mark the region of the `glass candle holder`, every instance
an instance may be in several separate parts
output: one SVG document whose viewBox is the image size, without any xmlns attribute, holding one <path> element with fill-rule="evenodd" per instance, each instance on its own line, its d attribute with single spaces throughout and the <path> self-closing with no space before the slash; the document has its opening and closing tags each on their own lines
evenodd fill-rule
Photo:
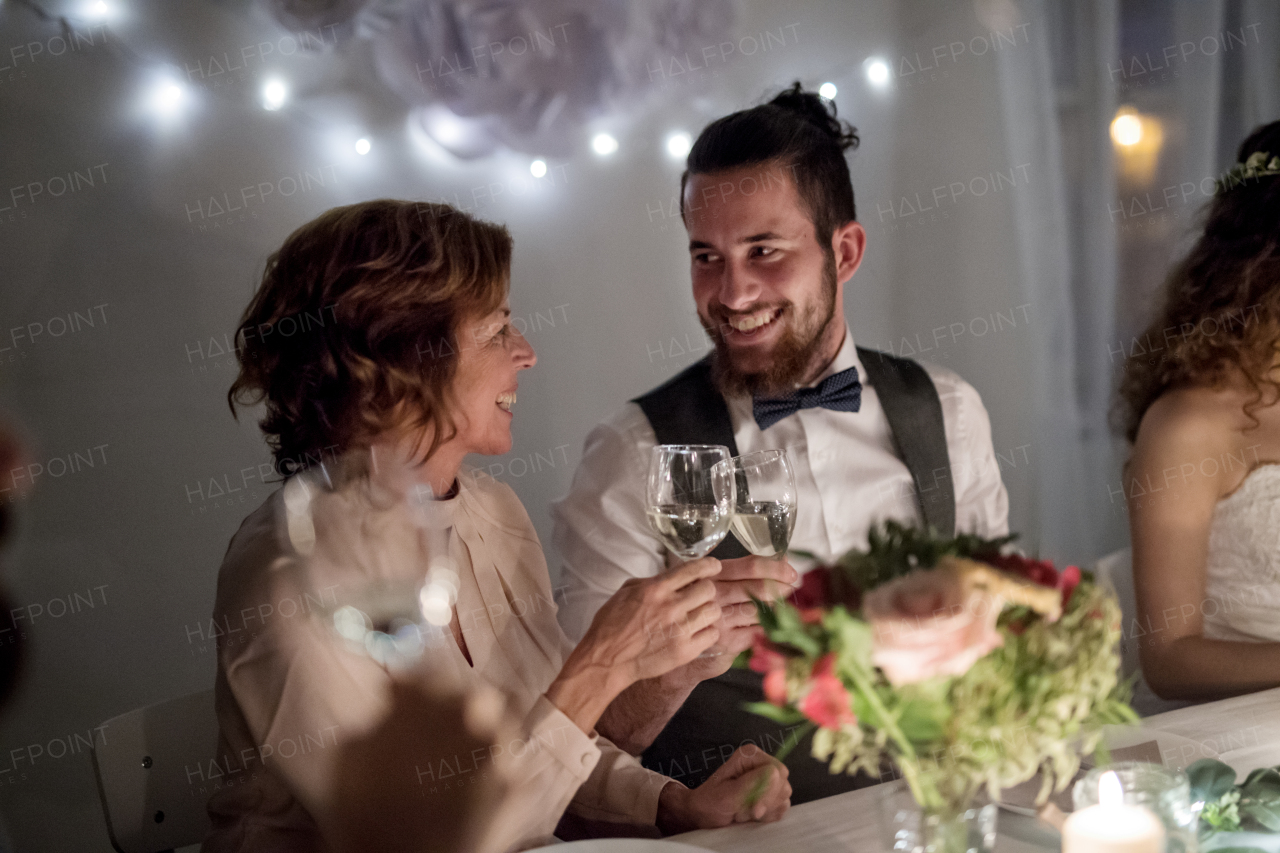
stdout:
<svg viewBox="0 0 1280 853">
<path fill-rule="evenodd" d="M 1125 804 L 1144 806 L 1156 814 L 1167 829 L 1167 853 L 1198 853 L 1197 833 L 1199 812 L 1191 802 L 1189 780 L 1185 773 L 1155 764 L 1140 762 L 1122 762 L 1094 768 L 1075 784 L 1073 791 L 1074 806 L 1077 811 L 1099 803 L 1099 778 L 1107 771 L 1115 772 L 1121 783 Z"/>
</svg>

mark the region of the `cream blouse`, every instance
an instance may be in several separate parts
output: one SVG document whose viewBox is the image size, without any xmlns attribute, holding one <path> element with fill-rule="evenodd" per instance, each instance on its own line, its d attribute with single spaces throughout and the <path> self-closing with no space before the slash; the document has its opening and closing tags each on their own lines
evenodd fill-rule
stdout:
<svg viewBox="0 0 1280 853">
<path fill-rule="evenodd" d="M 337 742 L 365 733 L 387 714 L 390 673 L 366 655 L 350 652 L 311 613 L 332 601 L 306 581 L 289 540 L 281 489 L 245 520 L 230 544 L 221 567 L 213 618 L 219 637 L 215 698 L 220 728 L 219 752 L 226 766 L 197 774 L 213 791 L 208 807 L 214 825 L 202 849 L 209 853 L 323 850 L 314 814 L 322 814 L 335 795 L 332 781 Z M 592 820 L 654 825 L 660 791 L 670 779 L 642 768 L 637 760 L 594 732 L 584 733 L 543 695 L 573 647 L 558 625 L 546 564 L 537 535 L 519 499 L 508 486 L 464 468 L 455 497 L 437 504 L 451 523 L 450 550 L 459 572 L 457 615 L 474 666 L 468 664 L 447 627 L 431 638 L 417 677 L 498 689 L 508 697 L 508 708 L 521 719 L 520 743 L 510 742 L 495 759 L 512 788 L 490 835 L 494 850 L 526 847 L 548 840 L 565 809 Z M 484 762 L 455 757 L 417 771 L 424 792 L 465 783 L 467 773 L 485 773 Z M 406 541 L 402 526 L 378 528 L 344 518 L 344 549 L 351 530 L 372 543 Z"/>
</svg>

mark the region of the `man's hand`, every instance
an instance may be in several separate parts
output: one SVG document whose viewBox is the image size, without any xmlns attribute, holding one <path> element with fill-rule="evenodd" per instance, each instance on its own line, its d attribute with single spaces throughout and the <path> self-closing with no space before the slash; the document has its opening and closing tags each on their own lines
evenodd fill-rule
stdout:
<svg viewBox="0 0 1280 853">
<path fill-rule="evenodd" d="M 729 669 L 737 655 L 751 646 L 759 615 L 750 596 L 769 601 L 788 593 L 799 575 L 788 563 L 767 558 L 747 557 L 719 562 L 720 572 L 713 577 L 715 603 L 720 609 L 720 617 L 716 625 L 720 637 L 708 650 L 709 656 L 695 658 L 661 676 L 637 683 L 621 693 L 599 720 L 601 733 L 632 755 L 639 755 L 651 744 L 697 685 L 704 680 L 720 676 Z"/>
<path fill-rule="evenodd" d="M 719 560 L 704 557 L 651 579 L 627 581 L 597 613 L 592 624 L 545 695 L 586 732 L 590 732 L 604 709 L 617 695 L 636 681 L 658 677 L 697 658 L 719 638 L 720 607 L 715 603 L 716 589 L 710 578 L 720 572 Z"/>
<path fill-rule="evenodd" d="M 721 607 L 720 638 L 708 651 L 717 656 L 696 659 L 671 676 L 692 684 L 721 675 L 728 670 L 736 656 L 751 646 L 758 621 L 758 613 L 752 597 L 768 602 L 790 594 L 799 575 L 788 562 L 749 555 L 743 558 L 721 561 L 721 571 L 714 579 L 717 604 Z"/>
<path fill-rule="evenodd" d="M 668 783 L 660 794 L 657 824 L 666 835 L 697 829 L 722 827 L 732 823 L 753 821 L 773 822 L 785 815 L 790 806 L 791 787 L 787 779 L 789 772 L 785 765 L 751 743 L 739 749 L 698 788 L 691 790 L 674 781 Z"/>
</svg>

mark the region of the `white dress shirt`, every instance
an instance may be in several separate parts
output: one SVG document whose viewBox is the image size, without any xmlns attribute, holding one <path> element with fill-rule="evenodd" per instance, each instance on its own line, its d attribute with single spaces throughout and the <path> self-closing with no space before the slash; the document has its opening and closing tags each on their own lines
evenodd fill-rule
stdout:
<svg viewBox="0 0 1280 853">
<path fill-rule="evenodd" d="M 921 524 L 912 476 L 895 451 L 889 422 L 856 352 L 852 334 L 849 330 L 835 359 L 814 383 L 854 366 L 863 385 L 860 411 L 855 413 L 812 408 L 799 411 L 762 431 L 753 417 L 751 397 L 745 395 L 726 399 L 739 454 L 768 449 L 785 449 L 793 466 L 798 496 L 796 525 L 790 547 L 812 553 L 827 563 L 855 547 L 865 547 L 871 524 L 889 519 Z M 553 504 L 554 540 L 563 560 L 561 622 L 570 638 L 581 638 L 600 606 L 629 578 L 653 577 L 665 567 L 665 547 L 649 526 L 645 512 L 645 484 L 655 433 L 638 404 L 630 403 L 590 432 L 568 496 Z M 952 371 L 925 363 L 940 397 L 956 501 L 956 531 L 995 536 L 1007 534 L 1008 500 L 993 447 L 988 415 L 976 390 Z M 801 572 L 812 566 L 793 559 L 792 563 Z"/>
</svg>

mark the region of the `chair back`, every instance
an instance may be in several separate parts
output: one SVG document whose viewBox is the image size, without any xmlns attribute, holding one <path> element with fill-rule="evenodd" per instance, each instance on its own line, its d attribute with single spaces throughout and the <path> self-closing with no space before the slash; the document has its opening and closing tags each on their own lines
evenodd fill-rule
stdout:
<svg viewBox="0 0 1280 853">
<path fill-rule="evenodd" d="M 1102 557 L 1095 566 L 1094 572 L 1100 582 L 1110 585 L 1115 591 L 1122 615 L 1120 648 L 1122 660 L 1122 676 L 1127 678 L 1141 672 L 1141 665 L 1138 642 L 1133 628 L 1138 625 L 1132 568 L 1131 550 L 1127 547 Z"/>
<path fill-rule="evenodd" d="M 103 739 L 92 749 L 95 773 L 112 846 L 121 853 L 157 853 L 202 842 L 211 824 L 206 810 L 207 788 L 192 781 L 206 778 L 202 769 L 217 757 L 218 725 L 214 708 L 214 692 L 208 690 L 138 709 L 113 718 L 103 724 Z"/>
<path fill-rule="evenodd" d="M 1195 704 L 1188 701 L 1161 699 L 1148 685 L 1142 673 L 1139 647 L 1143 639 L 1151 630 L 1145 630 L 1136 608 L 1131 549 L 1125 548 L 1101 558 L 1095 566 L 1095 573 L 1099 580 L 1110 584 L 1116 593 L 1122 614 L 1120 650 L 1122 660 L 1121 671 L 1124 678 L 1133 677 L 1133 693 L 1131 704 L 1140 716 L 1146 717 Z"/>
</svg>

